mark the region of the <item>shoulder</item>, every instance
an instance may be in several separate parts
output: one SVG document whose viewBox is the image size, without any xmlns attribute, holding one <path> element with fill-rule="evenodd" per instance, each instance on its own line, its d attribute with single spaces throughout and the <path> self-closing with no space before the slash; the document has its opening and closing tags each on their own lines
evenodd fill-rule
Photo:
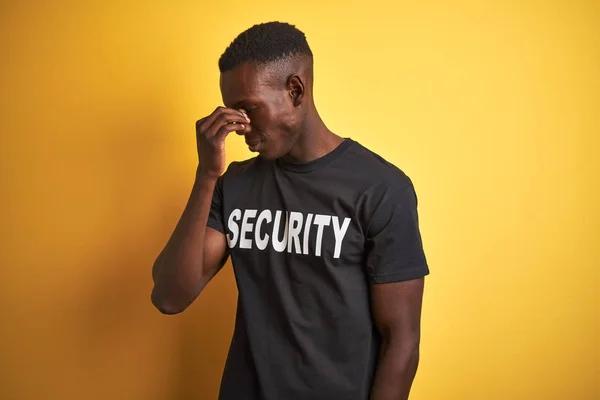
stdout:
<svg viewBox="0 0 600 400">
<path fill-rule="evenodd" d="M 228 166 L 226 170 L 219 178 L 217 182 L 217 189 L 224 199 L 235 199 L 247 192 L 252 186 L 256 179 L 266 172 L 267 165 L 260 157 L 255 157 L 249 159 L 238 161 L 232 161 Z"/>
<path fill-rule="evenodd" d="M 253 166 L 258 163 L 258 157 L 254 157 L 252 158 L 240 161 L 234 161 L 229 164 L 226 170 L 224 175 L 232 176 L 242 174 L 248 170 Z"/>
<path fill-rule="evenodd" d="M 364 230 L 368 232 L 379 229 L 391 222 L 400 223 L 407 213 L 411 213 L 417 208 L 417 197 L 411 178 L 399 167 L 393 164 L 381 155 L 355 141 L 345 156 L 344 167 L 352 176 L 353 180 L 360 189 L 355 205 L 356 214 Z"/>
<path fill-rule="evenodd" d="M 356 141 L 352 140 L 352 145 L 346 155 L 346 166 L 354 171 L 351 171 L 356 174 L 357 178 L 367 180 L 369 188 L 374 189 L 378 188 L 380 189 L 397 190 L 401 191 L 412 186 L 412 182 L 408 175 L 399 167 L 393 164 L 381 155 L 368 148 Z"/>
<path fill-rule="evenodd" d="M 254 157 L 249 159 L 238 161 L 232 161 L 228 166 L 226 170 L 220 178 L 220 180 L 224 181 L 228 181 L 233 180 L 242 179 L 253 173 L 261 163 L 261 161 L 258 157 Z"/>
</svg>

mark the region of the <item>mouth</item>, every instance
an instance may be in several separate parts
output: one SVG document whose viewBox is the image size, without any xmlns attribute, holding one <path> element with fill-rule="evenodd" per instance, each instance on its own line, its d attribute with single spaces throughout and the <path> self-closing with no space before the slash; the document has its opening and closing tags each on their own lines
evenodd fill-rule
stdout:
<svg viewBox="0 0 600 400">
<path fill-rule="evenodd" d="M 258 151 L 262 143 L 262 140 L 256 139 L 252 140 L 246 139 L 246 143 L 248 146 L 250 151 L 254 151 L 252 152 Z"/>
</svg>

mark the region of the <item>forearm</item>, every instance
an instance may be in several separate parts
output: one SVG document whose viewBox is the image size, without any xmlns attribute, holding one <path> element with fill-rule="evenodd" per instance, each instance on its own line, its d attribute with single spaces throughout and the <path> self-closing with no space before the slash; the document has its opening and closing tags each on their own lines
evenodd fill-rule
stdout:
<svg viewBox="0 0 600 400">
<path fill-rule="evenodd" d="M 206 229 L 212 197 L 216 182 L 212 179 L 207 179 L 197 173 L 188 202 L 181 217 L 164 249 L 156 260 L 152 271 L 155 284 L 152 294 L 152 301 L 162 311 L 169 313 L 177 312 L 184 308 L 197 296 L 200 289 L 203 275 L 203 252 Z"/>
<path fill-rule="evenodd" d="M 372 387 L 370 400 L 407 400 L 417 369 L 419 361 L 419 350 L 418 341 L 406 342 L 404 343 L 400 340 L 384 340 L 380 351 L 378 364 L 376 369 L 374 382 Z"/>
</svg>

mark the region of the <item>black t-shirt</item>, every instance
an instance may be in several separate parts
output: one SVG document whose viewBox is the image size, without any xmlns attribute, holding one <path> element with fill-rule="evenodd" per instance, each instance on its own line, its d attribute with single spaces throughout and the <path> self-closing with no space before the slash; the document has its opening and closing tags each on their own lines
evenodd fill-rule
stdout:
<svg viewBox="0 0 600 400">
<path fill-rule="evenodd" d="M 231 163 L 216 185 L 208 226 L 226 234 L 239 295 L 234 332 L 221 383 L 219 400 L 367 400 L 375 371 L 380 341 L 370 310 L 369 285 L 420 278 L 429 273 L 418 224 L 417 199 L 411 180 L 399 169 L 352 139 L 345 139 L 336 149 L 321 158 L 305 164 L 291 164 L 281 160 L 269 161 L 257 157 L 246 161 Z"/>
</svg>

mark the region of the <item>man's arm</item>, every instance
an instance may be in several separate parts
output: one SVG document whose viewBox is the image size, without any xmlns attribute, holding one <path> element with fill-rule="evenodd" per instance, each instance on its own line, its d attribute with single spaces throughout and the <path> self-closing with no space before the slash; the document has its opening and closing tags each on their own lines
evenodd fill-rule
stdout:
<svg viewBox="0 0 600 400">
<path fill-rule="evenodd" d="M 250 121 L 244 112 L 223 107 L 217 107 L 211 115 L 196 121 L 196 134 L 199 162 L 193 187 L 186 207 L 171 237 L 153 265 L 152 272 L 154 283 L 151 299 L 155 307 L 164 314 L 176 314 L 185 310 L 197 297 L 206 285 L 223 266 L 228 256 L 226 236 L 217 230 L 207 226 L 213 207 L 218 216 L 212 221 L 220 219 L 220 193 L 216 185 L 226 168 L 226 161 L 224 140 L 230 132 L 243 130 Z"/>
<path fill-rule="evenodd" d="M 193 302 L 208 283 L 223 266 L 228 256 L 225 234 L 207 226 L 213 192 L 215 187 L 215 181 L 197 174 L 191 194 L 185 209 L 171 237 L 153 265 L 152 274 L 154 282 L 151 298 L 153 305 L 164 314 L 176 314 L 182 312 Z"/>
<path fill-rule="evenodd" d="M 372 390 L 370 400 L 407 400 L 417 369 L 419 361 L 420 326 L 424 279 L 420 278 L 401 282 L 377 284 L 372 284 L 371 289 L 372 310 L 376 326 L 382 337 L 382 342 Z"/>
</svg>

